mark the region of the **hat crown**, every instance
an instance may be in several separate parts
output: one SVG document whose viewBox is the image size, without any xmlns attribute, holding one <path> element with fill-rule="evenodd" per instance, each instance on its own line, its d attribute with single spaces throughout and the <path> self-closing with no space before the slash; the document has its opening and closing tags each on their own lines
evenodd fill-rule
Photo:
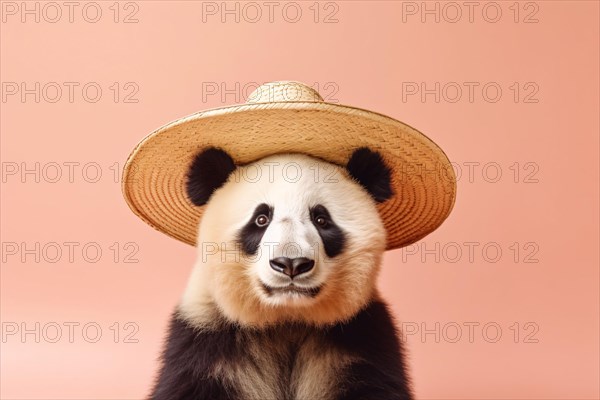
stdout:
<svg viewBox="0 0 600 400">
<path fill-rule="evenodd" d="M 285 102 L 323 102 L 323 99 L 317 91 L 307 85 L 300 82 L 290 81 L 277 81 L 263 84 L 253 91 L 248 98 L 247 103 L 251 104 L 262 103 Z"/>
</svg>

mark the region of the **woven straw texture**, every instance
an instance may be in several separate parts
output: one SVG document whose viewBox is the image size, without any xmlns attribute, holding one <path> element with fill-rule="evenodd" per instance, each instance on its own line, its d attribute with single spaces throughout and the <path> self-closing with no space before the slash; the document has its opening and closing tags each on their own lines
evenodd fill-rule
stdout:
<svg viewBox="0 0 600 400">
<path fill-rule="evenodd" d="M 456 192 L 456 180 L 452 166 L 443 151 L 431 140 L 413 128 L 389 117 L 366 110 L 324 102 L 316 91 L 298 82 L 283 81 L 260 86 L 249 98 L 246 104 L 203 111 L 173 122 L 148 135 L 134 149 L 124 167 L 122 188 L 125 199 L 135 214 L 157 230 L 191 245 L 196 245 L 197 229 L 204 207 L 195 207 L 186 196 L 185 185 L 186 175 L 193 157 L 206 147 L 214 146 L 226 150 L 238 164 L 246 164 L 276 153 L 298 152 L 317 157 L 344 167 L 354 150 L 365 146 L 380 153 L 392 171 L 391 182 L 394 196 L 377 206 L 387 231 L 387 249 L 393 249 L 411 244 L 435 230 L 447 218 L 454 204 Z"/>
</svg>

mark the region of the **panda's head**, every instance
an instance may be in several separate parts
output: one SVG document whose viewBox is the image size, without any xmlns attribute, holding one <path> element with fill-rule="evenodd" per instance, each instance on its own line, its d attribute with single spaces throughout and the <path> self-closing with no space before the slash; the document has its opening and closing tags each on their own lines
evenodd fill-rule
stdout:
<svg viewBox="0 0 600 400">
<path fill-rule="evenodd" d="M 206 310 L 214 305 L 228 320 L 247 325 L 262 325 L 286 321 L 297 321 L 318 324 L 327 324 L 349 319 L 372 298 L 382 255 L 386 247 L 386 233 L 375 204 L 391 197 L 390 172 L 379 153 L 363 148 L 355 150 L 346 166 L 338 166 L 313 157 L 299 154 L 280 154 L 267 157 L 253 163 L 240 166 L 223 150 L 210 147 L 196 156 L 188 172 L 187 193 L 194 205 L 206 206 L 199 226 L 198 245 L 198 259 L 182 301 L 181 310 L 190 318 L 200 320 L 206 317 Z"/>
</svg>

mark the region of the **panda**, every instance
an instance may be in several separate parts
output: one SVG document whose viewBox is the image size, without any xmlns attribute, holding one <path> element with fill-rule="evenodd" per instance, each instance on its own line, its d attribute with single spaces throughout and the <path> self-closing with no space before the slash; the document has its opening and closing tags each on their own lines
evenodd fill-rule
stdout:
<svg viewBox="0 0 600 400">
<path fill-rule="evenodd" d="M 245 165 L 237 165 L 225 149 L 210 147 L 195 155 L 187 173 L 186 192 L 193 204 L 206 207 L 198 228 L 198 257 L 180 302 L 172 316 L 160 370 L 150 397 L 154 400 L 305 400 L 412 399 L 412 394 L 398 331 L 388 307 L 376 289 L 376 282 L 386 245 L 386 233 L 376 205 L 391 197 L 390 170 L 379 153 L 368 148 L 357 148 L 344 167 L 301 153 L 274 154 Z"/>
</svg>

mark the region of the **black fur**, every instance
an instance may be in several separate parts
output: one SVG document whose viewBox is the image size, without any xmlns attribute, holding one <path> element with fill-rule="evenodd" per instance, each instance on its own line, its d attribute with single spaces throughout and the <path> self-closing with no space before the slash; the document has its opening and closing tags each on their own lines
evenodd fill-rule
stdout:
<svg viewBox="0 0 600 400">
<path fill-rule="evenodd" d="M 333 345 L 341 347 L 345 351 L 358 355 L 363 361 L 352 365 L 346 372 L 346 379 L 347 385 L 339 396 L 339 400 L 375 400 L 410 399 L 411 395 L 409 382 L 403 361 L 403 352 L 398 332 L 393 323 L 392 317 L 386 305 L 381 301 L 370 303 L 368 308 L 359 313 L 349 323 L 336 325 L 330 333 L 330 338 Z"/>
<path fill-rule="evenodd" d="M 191 201 L 197 206 L 201 206 L 207 203 L 214 191 L 222 186 L 227 180 L 229 176 L 236 168 L 234 161 L 225 151 L 214 147 L 210 147 L 199 153 L 194 159 L 188 171 L 186 186 L 187 193 Z"/>
<path fill-rule="evenodd" d="M 378 202 L 382 202 L 390 198 L 393 194 L 390 182 L 391 176 L 391 170 L 385 163 L 382 157 L 378 152 L 372 151 L 369 148 L 363 147 L 354 151 L 346 167 L 351 176 L 368 191 L 371 196 Z"/>
<path fill-rule="evenodd" d="M 325 251 L 328 257 L 334 257 L 340 254 L 344 249 L 346 241 L 345 235 L 341 228 L 334 223 L 326 207 L 322 205 L 317 205 L 310 208 L 310 213 L 311 219 L 319 234 L 323 243 Z M 317 217 L 324 217 L 327 221 L 327 225 L 323 227 L 316 223 Z"/>
<path fill-rule="evenodd" d="M 228 400 L 237 398 L 235 389 L 226 387 L 223 383 L 207 374 L 208 367 L 215 364 L 220 360 L 237 356 L 233 342 L 235 338 L 233 327 L 228 327 L 223 331 L 206 332 L 200 333 L 196 331 L 184 321 L 174 314 L 170 324 L 168 341 L 162 357 L 163 366 L 151 396 L 151 400 L 199 400 L 203 399 Z"/>
<path fill-rule="evenodd" d="M 251 218 L 241 230 L 238 235 L 238 242 L 241 243 L 242 249 L 247 255 L 254 255 L 257 253 L 260 242 L 269 224 L 261 227 L 255 223 L 257 217 L 262 214 L 268 217 L 270 222 L 273 215 L 273 207 L 263 203 L 257 206 Z"/>
<path fill-rule="evenodd" d="M 215 331 L 198 331 L 181 319 L 176 312 L 173 316 L 166 349 L 163 354 L 163 364 L 151 398 L 155 400 L 320 400 L 316 399 L 296 399 L 290 391 L 289 378 L 292 374 L 299 349 L 309 335 L 316 335 L 325 347 L 333 347 L 351 355 L 356 355 L 361 360 L 335 373 L 343 374 L 342 386 L 338 388 L 336 400 L 400 400 L 412 398 L 410 387 L 403 363 L 403 351 L 391 315 L 383 302 L 374 301 L 348 322 L 338 324 L 329 328 L 319 328 L 297 324 L 279 325 L 261 329 L 250 329 L 223 322 L 220 329 Z M 278 359 L 277 371 L 282 395 L 279 399 L 244 399 L 236 392 L 235 387 L 227 387 L 218 377 L 210 376 L 209 372 L 214 364 L 222 360 L 233 362 L 249 360 L 248 342 L 259 343 L 285 340 L 287 350 Z M 340 367 L 332 365 L 332 370 Z"/>
</svg>

